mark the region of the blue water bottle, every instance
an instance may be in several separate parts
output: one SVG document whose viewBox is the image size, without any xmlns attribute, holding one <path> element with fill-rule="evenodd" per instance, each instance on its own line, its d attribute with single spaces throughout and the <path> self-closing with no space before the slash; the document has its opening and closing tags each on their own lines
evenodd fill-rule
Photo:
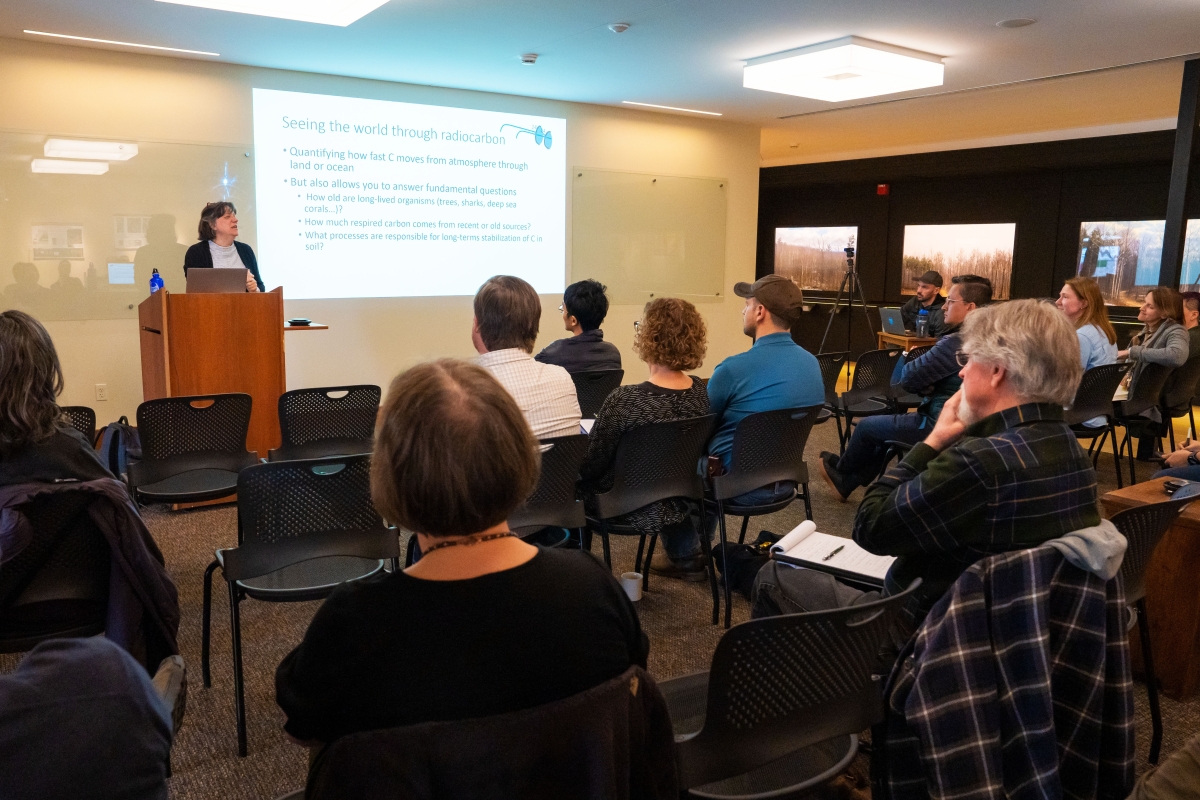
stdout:
<svg viewBox="0 0 1200 800">
<path fill-rule="evenodd" d="M 164 288 L 164 282 L 156 267 L 152 272 L 149 283 L 150 289 L 150 293 L 152 294 Z"/>
<path fill-rule="evenodd" d="M 920 309 L 916 323 L 916 335 L 919 337 L 927 337 L 929 328 L 929 313 L 927 309 L 924 308 Z"/>
</svg>

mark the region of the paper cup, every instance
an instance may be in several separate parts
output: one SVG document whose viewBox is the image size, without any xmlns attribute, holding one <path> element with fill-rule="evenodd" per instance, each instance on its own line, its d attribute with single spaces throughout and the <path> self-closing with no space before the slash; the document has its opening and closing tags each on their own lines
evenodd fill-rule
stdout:
<svg viewBox="0 0 1200 800">
<path fill-rule="evenodd" d="M 631 601 L 636 602 L 640 600 L 642 596 L 642 586 L 643 574 L 636 572 L 626 572 L 621 574 L 620 579 L 621 586 Z"/>
</svg>

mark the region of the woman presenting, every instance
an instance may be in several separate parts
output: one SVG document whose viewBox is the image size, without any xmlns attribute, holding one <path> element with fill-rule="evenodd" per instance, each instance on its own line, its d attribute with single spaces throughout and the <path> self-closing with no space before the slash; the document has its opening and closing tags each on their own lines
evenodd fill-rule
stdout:
<svg viewBox="0 0 1200 800">
<path fill-rule="evenodd" d="M 266 291 L 259 273 L 256 258 L 250 246 L 235 240 L 238 235 L 238 221 L 233 203 L 225 201 L 206 204 L 202 212 L 199 224 L 199 235 L 200 241 L 190 247 L 185 254 L 184 273 L 193 268 L 247 268 L 246 287 L 248 292 Z"/>
</svg>

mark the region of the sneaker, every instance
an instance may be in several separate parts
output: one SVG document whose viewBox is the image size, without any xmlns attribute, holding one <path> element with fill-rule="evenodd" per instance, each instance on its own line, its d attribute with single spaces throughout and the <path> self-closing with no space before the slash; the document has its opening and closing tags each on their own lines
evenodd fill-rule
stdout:
<svg viewBox="0 0 1200 800">
<path fill-rule="evenodd" d="M 650 568 L 651 573 L 659 576 L 691 582 L 703 581 L 707 579 L 705 559 L 704 555 L 698 555 L 686 560 L 676 561 L 670 558 L 664 553 L 657 553 L 652 558 Z"/>
<path fill-rule="evenodd" d="M 838 457 L 831 453 L 823 453 L 819 461 L 821 475 L 829 486 L 833 490 L 839 501 L 843 503 L 847 502 L 849 496 L 859 485 L 855 482 L 837 470 Z"/>
</svg>

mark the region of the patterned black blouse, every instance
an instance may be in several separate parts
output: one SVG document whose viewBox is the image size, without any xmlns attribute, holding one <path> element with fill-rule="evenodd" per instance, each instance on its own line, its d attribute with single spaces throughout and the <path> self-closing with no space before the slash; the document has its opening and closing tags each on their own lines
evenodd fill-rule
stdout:
<svg viewBox="0 0 1200 800">
<path fill-rule="evenodd" d="M 585 501 L 589 515 L 595 513 L 594 496 L 610 490 L 614 481 L 613 470 L 618 443 L 624 432 L 647 424 L 703 416 L 709 413 L 708 396 L 703 382 L 693 377 L 693 386 L 687 389 L 668 389 L 647 382 L 619 387 L 610 394 L 602 405 L 590 434 L 587 456 L 581 468 L 580 494 Z M 688 516 L 687 502 L 680 500 L 669 500 L 648 506 L 618 518 L 615 523 L 633 525 L 646 532 L 660 531 L 663 527 L 680 523 Z"/>
</svg>

